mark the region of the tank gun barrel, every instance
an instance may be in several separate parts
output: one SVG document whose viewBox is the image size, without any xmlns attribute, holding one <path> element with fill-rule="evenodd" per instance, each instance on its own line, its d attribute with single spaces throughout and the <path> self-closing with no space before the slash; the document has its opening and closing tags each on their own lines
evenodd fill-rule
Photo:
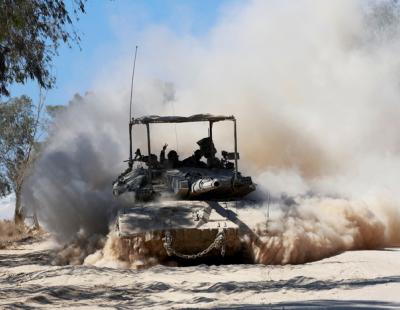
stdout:
<svg viewBox="0 0 400 310">
<path fill-rule="evenodd" d="M 218 179 L 207 178 L 203 178 L 194 182 L 191 186 L 190 196 L 193 196 L 203 194 L 213 190 L 219 187 L 221 183 Z"/>
</svg>

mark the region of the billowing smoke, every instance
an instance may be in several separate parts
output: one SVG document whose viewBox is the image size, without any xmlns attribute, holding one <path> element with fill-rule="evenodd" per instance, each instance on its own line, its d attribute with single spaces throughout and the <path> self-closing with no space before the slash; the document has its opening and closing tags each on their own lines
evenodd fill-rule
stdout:
<svg viewBox="0 0 400 310">
<path fill-rule="evenodd" d="M 263 244 L 254 250 L 257 261 L 267 263 L 297 263 L 321 258 L 349 249 L 379 247 L 399 242 L 400 196 L 397 188 L 400 183 L 400 124 L 398 120 L 400 116 L 400 9 L 393 1 L 253 1 L 226 7 L 214 28 L 203 37 L 179 36 L 162 27 L 152 27 L 138 35 L 141 45 L 134 101 L 134 114 L 172 114 L 187 115 L 199 113 L 234 114 L 239 122 L 240 169 L 253 175 L 263 191 L 269 191 L 274 198 L 289 197 L 296 204 L 272 204 L 269 223 L 256 226 Z M 74 99 L 66 112 L 59 116 L 47 147 L 26 187 L 25 199 L 36 208 L 50 230 L 67 239 L 84 229 L 88 234 L 106 231 L 116 203 L 111 194 L 111 182 L 124 168 L 122 161 L 128 157 L 127 136 L 130 58 L 109 63 L 107 74 L 97 76 L 93 86 L 94 93 Z M 171 127 L 153 130 L 153 146 L 156 154 L 165 142 L 189 156 L 197 140 L 208 133 L 204 127 Z M 221 127 L 215 131 L 218 148 L 231 150 L 231 127 Z M 139 135 L 134 138 L 137 146 L 143 145 Z"/>
</svg>

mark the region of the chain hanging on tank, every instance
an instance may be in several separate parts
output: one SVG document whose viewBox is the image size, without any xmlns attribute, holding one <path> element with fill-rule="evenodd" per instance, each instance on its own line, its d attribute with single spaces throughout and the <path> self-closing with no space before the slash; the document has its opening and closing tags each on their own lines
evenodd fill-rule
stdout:
<svg viewBox="0 0 400 310">
<path fill-rule="evenodd" d="M 221 251 L 221 256 L 225 256 L 225 241 L 226 241 L 224 229 L 220 229 L 217 234 L 215 239 L 214 240 L 206 249 L 195 254 L 186 254 L 180 253 L 173 248 L 172 246 L 173 238 L 170 232 L 166 230 L 165 237 L 166 238 L 163 238 L 164 243 L 163 244 L 168 256 L 176 255 L 175 256 L 185 259 L 196 259 L 202 257 L 206 255 L 214 249 L 220 249 Z"/>
</svg>

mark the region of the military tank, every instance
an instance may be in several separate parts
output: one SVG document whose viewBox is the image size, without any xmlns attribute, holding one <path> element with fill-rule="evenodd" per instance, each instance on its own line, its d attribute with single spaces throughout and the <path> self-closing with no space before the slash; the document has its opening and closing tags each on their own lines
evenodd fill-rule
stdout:
<svg viewBox="0 0 400 310">
<path fill-rule="evenodd" d="M 238 171 L 237 128 L 235 116 L 218 116 L 206 114 L 199 114 L 187 117 L 173 116 L 148 116 L 137 118 L 132 118 L 129 124 L 129 151 L 128 167 L 113 183 L 113 195 L 124 199 L 128 206 L 120 209 L 116 222 L 116 231 L 124 247 L 123 256 L 131 261 L 155 256 L 158 262 L 165 263 L 172 260 L 181 262 L 190 261 L 194 263 L 208 260 L 212 262 L 230 261 L 250 255 L 243 241 L 243 236 L 252 232 L 239 218 L 238 211 L 243 206 L 249 203 L 244 197 L 256 188 L 250 176 L 244 176 Z M 166 156 L 167 144 L 162 148 L 159 158 L 152 153 L 150 132 L 151 126 L 163 123 L 188 123 L 191 122 L 208 122 L 209 128 L 207 136 L 197 142 L 198 146 L 193 155 L 181 161 L 176 151 L 170 150 Z M 219 159 L 213 140 L 213 124 L 223 121 L 229 121 L 233 123 L 234 148 L 232 152 L 222 151 Z M 147 131 L 147 155 L 143 155 L 139 148 L 133 155 L 132 132 L 135 125 L 144 125 Z"/>
</svg>

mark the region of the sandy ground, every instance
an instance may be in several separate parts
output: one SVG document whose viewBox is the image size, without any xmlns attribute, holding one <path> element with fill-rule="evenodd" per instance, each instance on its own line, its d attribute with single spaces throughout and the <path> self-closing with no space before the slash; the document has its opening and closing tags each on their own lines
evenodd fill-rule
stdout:
<svg viewBox="0 0 400 310">
<path fill-rule="evenodd" d="M 197 308 L 242 309 L 343 308 L 400 308 L 400 249 L 387 249 L 375 251 L 351 251 L 321 261 L 300 265 L 273 266 L 251 265 L 200 266 L 183 268 L 158 266 L 145 270 L 128 270 L 92 267 L 88 266 L 52 266 L 51 261 L 51 251 L 52 243 L 47 237 L 40 240 L 27 240 L 8 249 L 0 250 L 0 308 L 10 309 L 21 308 L 26 309 L 40 307 L 47 308 L 92 308 L 96 307 L 122 309 L 174 309 Z"/>
</svg>

